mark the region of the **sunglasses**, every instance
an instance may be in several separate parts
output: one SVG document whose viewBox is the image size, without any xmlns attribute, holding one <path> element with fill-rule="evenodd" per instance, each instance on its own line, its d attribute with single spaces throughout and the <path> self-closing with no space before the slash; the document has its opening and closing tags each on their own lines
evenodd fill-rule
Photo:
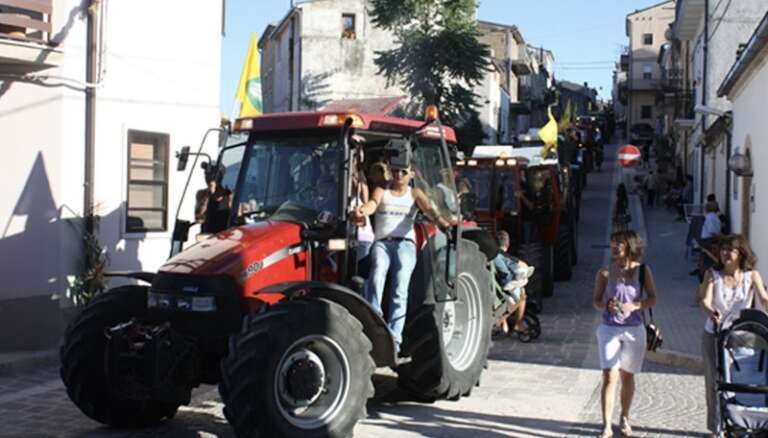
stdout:
<svg viewBox="0 0 768 438">
<path fill-rule="evenodd" d="M 397 176 L 404 176 L 408 175 L 410 171 L 407 169 L 393 169 L 393 174 Z"/>
</svg>

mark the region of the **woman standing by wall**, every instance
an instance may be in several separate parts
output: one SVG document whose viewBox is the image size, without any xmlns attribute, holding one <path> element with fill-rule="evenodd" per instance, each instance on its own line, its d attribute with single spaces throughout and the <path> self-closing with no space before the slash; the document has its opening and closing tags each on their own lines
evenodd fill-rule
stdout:
<svg viewBox="0 0 768 438">
<path fill-rule="evenodd" d="M 621 379 L 620 401 L 621 405 L 620 429 L 623 436 L 631 436 L 632 430 L 629 419 L 631 406 L 635 391 L 635 383 L 634 376 L 641 371 L 646 349 L 646 331 L 641 313 L 655 304 L 657 293 L 651 270 L 640 263 L 643 252 L 643 241 L 635 231 L 617 231 L 611 235 L 611 264 L 598 272 L 596 277 L 593 300 L 594 307 L 603 313 L 602 322 L 597 329 L 597 337 L 601 368 L 603 372 L 601 399 L 603 422 L 603 429 L 600 438 L 609 438 L 613 436 L 612 421 L 616 389 Z M 644 276 L 642 289 L 640 275 Z"/>
</svg>

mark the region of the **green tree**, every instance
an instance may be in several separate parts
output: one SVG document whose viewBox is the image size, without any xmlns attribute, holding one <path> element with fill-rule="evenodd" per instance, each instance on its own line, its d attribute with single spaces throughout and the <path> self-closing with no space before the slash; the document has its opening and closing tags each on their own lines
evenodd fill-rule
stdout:
<svg viewBox="0 0 768 438">
<path fill-rule="evenodd" d="M 441 120 L 446 124 L 457 126 L 465 125 L 477 116 L 476 97 L 472 89 L 481 82 L 489 67 L 490 53 L 488 46 L 478 41 L 479 34 L 475 18 L 476 0 L 371 0 L 374 25 L 394 33 L 397 45 L 395 49 L 377 52 L 376 62 L 380 73 L 386 77 L 389 84 L 400 84 L 410 94 L 410 101 L 405 110 L 407 115 L 420 118 L 426 105 L 435 104 L 440 110 Z M 470 123 L 475 129 L 482 126 L 478 123 Z"/>
</svg>

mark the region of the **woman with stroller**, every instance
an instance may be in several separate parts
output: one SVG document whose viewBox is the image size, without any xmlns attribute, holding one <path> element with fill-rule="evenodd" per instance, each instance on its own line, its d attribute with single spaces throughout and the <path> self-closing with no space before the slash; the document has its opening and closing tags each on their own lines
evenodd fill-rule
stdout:
<svg viewBox="0 0 768 438">
<path fill-rule="evenodd" d="M 761 275 L 755 270 L 756 258 L 746 238 L 741 235 L 730 235 L 720 238 L 716 247 L 718 258 L 716 265 L 707 271 L 699 290 L 700 305 L 708 318 L 705 324 L 702 345 L 702 355 L 704 360 L 707 409 L 707 425 L 714 437 L 719 436 L 721 422 L 716 390 L 717 372 L 715 363 L 717 351 L 715 330 L 725 321 L 736 319 L 741 311 L 752 306 L 754 298 L 759 298 L 764 308 L 768 308 L 768 298 Z"/>
<path fill-rule="evenodd" d="M 621 380 L 620 402 L 621 406 L 620 429 L 623 436 L 631 436 L 632 430 L 629 419 L 630 410 L 635 390 L 634 375 L 641 371 L 646 349 L 646 331 L 641 313 L 655 304 L 657 295 L 652 273 L 649 267 L 640 264 L 643 252 L 643 241 L 634 230 L 614 232 L 611 236 L 611 264 L 598 272 L 596 277 L 593 300 L 594 307 L 602 313 L 602 322 L 597 329 L 597 339 L 603 379 L 601 395 L 601 404 L 603 420 L 603 430 L 599 438 L 609 438 L 613 436 L 612 419 L 616 388 Z M 644 275 L 642 282 L 639 275 Z"/>
</svg>

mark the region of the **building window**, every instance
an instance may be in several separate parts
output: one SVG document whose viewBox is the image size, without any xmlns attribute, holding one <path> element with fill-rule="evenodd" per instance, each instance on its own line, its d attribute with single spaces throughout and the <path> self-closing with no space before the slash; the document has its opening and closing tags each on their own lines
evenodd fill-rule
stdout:
<svg viewBox="0 0 768 438">
<path fill-rule="evenodd" d="M 647 34 L 643 34 L 643 44 L 646 45 L 653 45 L 653 34 L 649 33 L 645 33 Z"/>
<path fill-rule="evenodd" d="M 648 105 L 642 105 L 641 108 L 641 118 L 644 119 L 652 119 L 653 115 L 652 106 Z"/>
<path fill-rule="evenodd" d="M 355 31 L 356 27 L 356 23 L 355 14 L 342 14 L 342 38 L 347 39 L 356 39 L 356 33 Z"/>
<path fill-rule="evenodd" d="M 169 135 L 149 132 L 128 130 L 128 169 L 127 202 L 125 228 L 127 232 L 166 231 L 167 225 L 168 178 Z"/>
<path fill-rule="evenodd" d="M 649 64 L 644 64 L 643 66 L 642 79 L 647 80 L 652 80 L 653 78 L 653 65 Z"/>
</svg>

